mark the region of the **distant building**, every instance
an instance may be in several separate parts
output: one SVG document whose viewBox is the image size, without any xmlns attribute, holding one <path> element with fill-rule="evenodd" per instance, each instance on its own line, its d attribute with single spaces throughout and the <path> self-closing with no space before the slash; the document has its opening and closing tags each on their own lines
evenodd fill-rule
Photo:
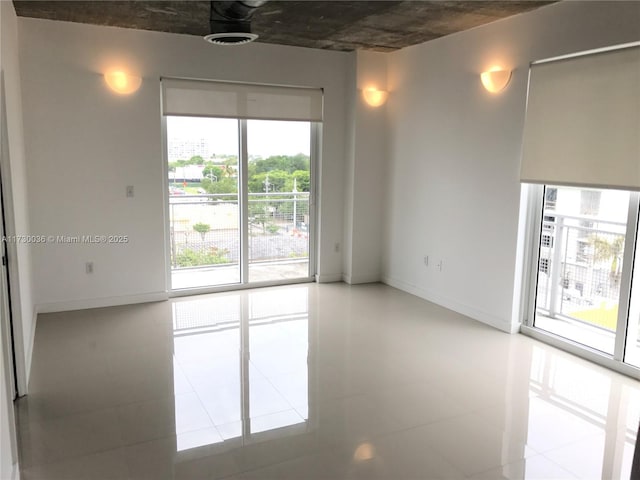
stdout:
<svg viewBox="0 0 640 480">
<path fill-rule="evenodd" d="M 199 182 L 203 179 L 203 175 L 204 165 L 188 165 L 184 166 L 180 166 L 176 167 L 175 171 L 169 171 L 168 177 L 170 181 L 186 181 Z"/>
<path fill-rule="evenodd" d="M 549 285 L 549 294 L 552 285 L 558 283 L 565 292 L 565 296 L 584 299 L 601 298 L 616 298 L 619 294 L 622 253 L 621 247 L 626 229 L 628 193 L 615 190 L 594 190 L 588 189 L 547 187 L 541 239 L 539 271 L 544 274 L 555 278 L 542 279 L 542 285 Z M 610 255 L 599 254 L 598 247 L 602 250 L 610 249 Z M 558 269 L 551 268 L 555 258 L 558 263 Z"/>
<path fill-rule="evenodd" d="M 213 153 L 211 145 L 209 140 L 205 138 L 195 139 L 190 139 L 186 140 L 180 137 L 173 137 L 168 140 L 168 161 L 187 160 L 195 156 L 200 156 L 205 159 L 207 159 L 211 157 Z"/>
</svg>

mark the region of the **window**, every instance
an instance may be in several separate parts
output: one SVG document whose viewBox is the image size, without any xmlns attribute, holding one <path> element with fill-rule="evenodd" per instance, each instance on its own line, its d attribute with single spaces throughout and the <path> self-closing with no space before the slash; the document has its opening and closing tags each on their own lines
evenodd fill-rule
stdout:
<svg viewBox="0 0 640 480">
<path fill-rule="evenodd" d="M 640 366 L 640 345 L 638 312 L 640 312 L 640 281 L 631 289 L 633 274 L 640 278 L 637 257 L 634 265 L 634 251 L 637 247 L 638 194 L 621 190 L 599 190 L 557 186 L 535 187 L 531 189 L 543 189 L 540 208 L 540 230 L 537 238 L 538 264 L 536 277 L 532 283 L 533 309 L 529 317 L 529 325 L 533 328 L 606 354 L 612 360 Z M 554 191 L 553 215 L 549 215 L 549 197 L 545 192 L 550 189 Z M 625 248 L 631 244 L 635 248 Z"/>
<path fill-rule="evenodd" d="M 557 188 L 554 188 L 550 187 L 552 188 L 547 188 L 545 191 L 545 210 L 550 211 L 555 210 L 557 199 Z"/>
<path fill-rule="evenodd" d="M 540 272 L 542 272 L 546 274 L 548 274 L 549 270 L 549 259 L 547 258 L 541 258 L 539 264 L 539 268 Z"/>
<path fill-rule="evenodd" d="M 529 251 L 529 300 L 523 331 L 547 340 L 597 361 L 640 377 L 640 370 L 631 369 L 628 364 L 640 366 L 639 330 L 640 316 L 640 270 L 637 238 L 640 173 L 638 166 L 640 119 L 637 107 L 640 101 L 640 42 L 536 61 L 531 64 L 523 136 L 520 181 L 528 185 L 527 225 L 533 245 Z M 631 280 L 636 273 L 635 287 Z"/>
<path fill-rule="evenodd" d="M 312 279 L 314 272 L 314 253 L 315 212 L 313 199 L 319 124 L 322 120 L 322 89 L 178 79 L 162 79 L 162 104 L 165 132 L 168 180 L 167 236 L 169 244 L 171 286 L 173 290 L 213 288 L 249 284 L 271 284 Z"/>
</svg>

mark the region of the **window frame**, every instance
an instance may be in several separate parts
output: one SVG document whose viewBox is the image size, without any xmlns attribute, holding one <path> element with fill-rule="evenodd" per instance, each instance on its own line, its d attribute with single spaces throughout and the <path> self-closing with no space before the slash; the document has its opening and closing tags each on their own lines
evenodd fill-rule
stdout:
<svg viewBox="0 0 640 480">
<path fill-rule="evenodd" d="M 633 274 L 640 282 L 640 271 L 634 272 L 634 255 L 640 255 L 640 251 L 635 251 L 640 221 L 639 217 L 640 207 L 640 192 L 630 191 L 623 257 L 623 264 L 631 266 L 623 270 L 620 287 L 618 322 L 616 327 L 614 353 L 610 355 L 575 341 L 535 327 L 536 299 L 541 253 L 543 232 L 543 213 L 546 184 L 523 184 L 525 206 L 520 210 L 525 217 L 523 225 L 525 242 L 523 258 L 522 281 L 522 298 L 520 318 L 521 323 L 520 332 L 623 374 L 640 380 L 640 368 L 624 362 L 629 319 L 629 308 Z"/>
</svg>

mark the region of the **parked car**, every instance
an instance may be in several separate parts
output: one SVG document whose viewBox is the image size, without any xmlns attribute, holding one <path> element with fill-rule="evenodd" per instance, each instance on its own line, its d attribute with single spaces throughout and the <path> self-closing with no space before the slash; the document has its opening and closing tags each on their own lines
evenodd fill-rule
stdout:
<svg viewBox="0 0 640 480">
<path fill-rule="evenodd" d="M 172 195 L 185 195 L 186 193 L 184 190 L 177 187 L 171 186 L 169 186 L 169 194 Z"/>
</svg>

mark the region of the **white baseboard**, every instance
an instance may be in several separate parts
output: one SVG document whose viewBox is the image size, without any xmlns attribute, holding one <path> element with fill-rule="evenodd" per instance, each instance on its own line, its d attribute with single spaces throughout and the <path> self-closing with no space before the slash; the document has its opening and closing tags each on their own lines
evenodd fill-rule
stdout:
<svg viewBox="0 0 640 480">
<path fill-rule="evenodd" d="M 326 283 L 341 282 L 342 280 L 342 274 L 318 274 L 317 273 L 316 278 L 317 283 Z"/>
<path fill-rule="evenodd" d="M 50 313 L 59 312 L 116 306 L 142 303 L 146 303 L 169 300 L 169 296 L 168 292 L 157 292 L 153 293 L 136 295 L 76 300 L 60 302 L 41 304 L 37 306 L 37 313 Z"/>
<path fill-rule="evenodd" d="M 509 333 L 518 333 L 520 325 L 512 325 L 510 322 L 478 309 L 443 296 L 423 288 L 401 280 L 387 276 L 383 276 L 382 282 L 388 285 L 449 309 L 500 330 Z"/>
<path fill-rule="evenodd" d="M 371 273 L 367 274 L 362 274 L 352 275 L 342 274 L 342 281 L 348 284 L 354 285 L 357 284 L 375 283 L 381 281 L 381 275 L 378 273 Z"/>
</svg>

